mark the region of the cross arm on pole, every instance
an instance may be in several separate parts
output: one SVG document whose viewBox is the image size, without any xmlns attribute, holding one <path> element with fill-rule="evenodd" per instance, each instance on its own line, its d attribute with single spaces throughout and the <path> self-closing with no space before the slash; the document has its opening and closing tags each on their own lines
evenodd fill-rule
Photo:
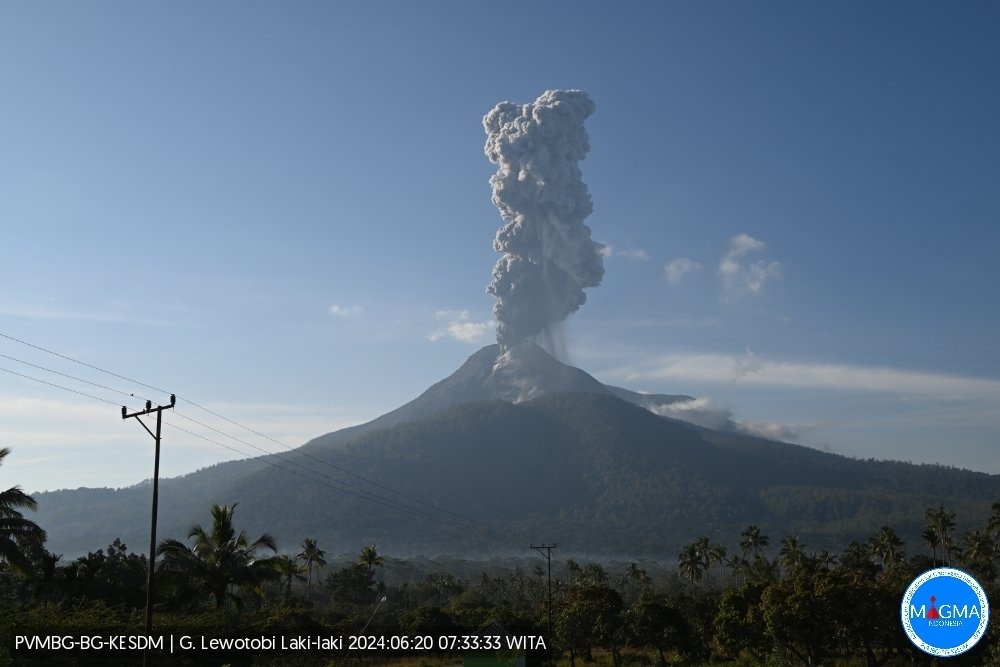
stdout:
<svg viewBox="0 0 1000 667">
<path fill-rule="evenodd" d="M 126 406 L 122 406 L 122 419 L 141 416 L 160 411 L 164 409 L 169 409 L 175 407 L 176 403 L 176 395 L 171 393 L 170 404 L 165 406 L 159 406 L 153 407 L 151 401 L 147 400 L 145 409 L 131 413 L 128 413 Z"/>
</svg>

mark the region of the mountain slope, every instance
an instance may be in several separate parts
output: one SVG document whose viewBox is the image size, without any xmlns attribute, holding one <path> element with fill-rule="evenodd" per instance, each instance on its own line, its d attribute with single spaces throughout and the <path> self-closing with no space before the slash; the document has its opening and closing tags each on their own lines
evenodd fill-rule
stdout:
<svg viewBox="0 0 1000 667">
<path fill-rule="evenodd" d="M 423 419 L 368 434 L 329 454 L 333 461 L 379 483 L 511 533 L 495 539 L 384 508 L 269 470 L 241 480 L 230 490 L 254 518 L 253 530 L 273 529 L 288 540 L 323 529 L 329 544 L 379 543 L 394 553 L 494 552 L 517 549 L 533 540 L 551 540 L 570 550 L 607 554 L 629 553 L 672 558 L 682 543 L 707 532 L 720 541 L 737 537 L 746 524 L 757 523 L 777 537 L 794 531 L 811 547 L 841 548 L 851 539 L 864 540 L 886 523 L 896 526 L 917 546 L 924 510 L 943 501 L 966 519 L 984 520 L 992 499 L 1000 498 L 1000 477 L 936 467 L 859 461 L 798 446 L 712 431 L 659 416 L 606 394 L 559 394 L 515 404 L 497 401 L 463 403 Z M 282 506 L 292 497 L 296 511 L 286 512 Z"/>
<path fill-rule="evenodd" d="M 465 402 L 496 399 L 514 403 L 553 393 L 587 393 L 603 395 L 610 394 L 644 407 L 667 404 L 692 399 L 684 395 L 648 395 L 603 384 L 581 369 L 564 364 L 533 343 L 524 343 L 503 354 L 499 345 L 488 345 L 472 355 L 453 373 L 430 387 L 413 400 L 367 423 L 321 436 L 306 443 L 306 449 L 310 451 L 343 443 L 363 434 L 434 414 L 439 411 Z"/>
<path fill-rule="evenodd" d="M 475 353 L 457 371 L 405 405 L 373 421 L 317 438 L 294 452 L 258 460 L 227 463 L 161 483 L 160 537 L 184 537 L 193 523 L 206 521 L 211 503 L 240 503 L 241 524 L 252 533 L 272 531 L 289 550 L 306 536 L 318 538 L 333 553 L 373 542 L 395 554 L 507 553 L 535 540 L 555 541 L 565 548 L 589 553 L 672 557 L 680 544 L 704 533 L 719 541 L 736 538 L 744 526 L 755 522 L 776 538 L 795 531 L 810 547 L 840 548 L 851 539 L 863 539 L 888 523 L 917 545 L 925 509 L 945 503 L 964 521 L 981 522 L 1000 493 L 1000 477 L 932 466 L 853 460 L 794 445 L 701 428 L 654 414 L 640 406 L 688 399 L 683 396 L 651 396 L 603 385 L 583 371 L 562 364 L 534 346 L 523 346 L 503 356 L 495 345 Z M 121 490 L 87 489 L 39 494 L 38 522 L 50 532 L 50 550 L 70 556 L 102 547 L 118 537 L 140 550 L 148 540 L 148 485 Z M 486 531 L 470 529 L 462 517 L 469 518 Z"/>
</svg>

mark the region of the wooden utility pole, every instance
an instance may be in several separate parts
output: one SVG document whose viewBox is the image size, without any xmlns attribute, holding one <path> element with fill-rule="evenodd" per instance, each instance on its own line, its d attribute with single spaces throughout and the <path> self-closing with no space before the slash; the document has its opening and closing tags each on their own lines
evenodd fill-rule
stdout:
<svg viewBox="0 0 1000 667">
<path fill-rule="evenodd" d="M 548 573 L 547 577 L 548 619 L 548 638 L 549 642 L 553 642 L 552 611 L 552 598 L 551 575 L 551 550 L 556 548 L 557 544 L 547 545 L 544 544 L 540 545 L 530 545 L 530 548 L 539 552 L 546 560 Z"/>
<path fill-rule="evenodd" d="M 135 418 L 155 440 L 155 451 L 153 483 L 150 544 L 148 566 L 147 591 L 145 618 L 145 635 L 150 637 L 152 628 L 152 597 L 154 573 L 158 500 L 158 485 L 161 433 L 162 410 L 174 408 L 176 401 L 176 396 L 171 393 L 169 405 L 153 407 L 151 401 L 147 400 L 145 409 L 131 414 L 127 412 L 127 408 L 123 405 L 121 411 L 122 419 Z M 139 417 L 156 412 L 155 434 Z M 146 662 L 144 653 L 143 665 Z"/>
</svg>

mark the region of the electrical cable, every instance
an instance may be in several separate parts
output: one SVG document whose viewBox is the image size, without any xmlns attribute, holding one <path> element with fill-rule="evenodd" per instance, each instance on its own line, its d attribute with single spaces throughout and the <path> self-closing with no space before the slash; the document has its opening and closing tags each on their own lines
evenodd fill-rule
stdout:
<svg viewBox="0 0 1000 667">
<path fill-rule="evenodd" d="M 322 478 L 309 477 L 296 470 L 282 466 L 263 457 L 255 457 L 251 460 L 259 461 L 313 482 L 319 483 L 333 489 L 389 508 L 425 518 L 450 527 L 476 530 L 499 539 L 501 535 L 491 530 L 477 526 L 460 524 L 443 519 L 414 508 L 410 508 L 391 502 L 384 502 L 376 497 L 372 497 L 334 486 Z M 253 456 L 248 453 L 193 432 L 164 420 L 164 423 L 173 428 L 192 436 L 222 447 L 245 456 Z M 284 462 L 285 461 L 273 453 L 268 455 Z M 306 469 L 309 473 L 319 475 L 313 471 Z M 335 482 L 332 478 L 326 478 Z"/>
<path fill-rule="evenodd" d="M 0 354 L 0 357 L 38 369 L 93 386 L 113 392 L 125 395 L 126 396 L 135 397 L 134 394 L 103 385 L 54 370 L 3 354 Z M 144 397 L 138 397 L 143 400 L 149 400 Z"/>
<path fill-rule="evenodd" d="M 467 522 L 476 523 L 475 520 L 387 486 L 296 448 L 290 446 L 203 406 L 181 395 L 177 395 L 177 399 L 185 402 L 214 416 L 276 444 L 298 455 L 303 456 L 350 476 L 416 503 Z M 10 340 L 135 384 L 166 394 L 172 393 L 165 390 L 87 363 L 49 349 L 0 332 L 0 337 Z M 130 396 L 127 392 L 108 388 L 98 384 L 84 380 L 79 381 Z M 22 361 L 25 364 L 74 379 L 80 379 Z M 239 442 L 248 444 L 236 437 L 213 428 L 207 427 L 214 431 Z M 275 455 L 271 452 L 266 453 L 270 455 Z M 142 396 L 142 400 L 148 400 Z"/>
<path fill-rule="evenodd" d="M 117 403 L 95 396 L 53 383 L 7 369 L 0 367 L 0 371 L 38 382 L 44 384 L 96 400 L 113 405 L 118 406 Z"/>
<path fill-rule="evenodd" d="M 249 456 L 290 473 L 297 474 L 305 479 L 323 484 L 333 489 L 386 507 L 418 516 L 455 528 L 470 529 L 500 538 L 502 533 L 509 537 L 514 537 L 511 532 L 480 526 L 478 521 L 450 511 L 368 479 L 304 452 L 299 452 L 283 443 L 190 401 L 186 400 L 190 404 L 233 424 L 284 447 L 293 453 L 303 454 L 310 458 L 351 476 L 355 477 L 399 496 L 429 507 L 436 511 L 456 517 L 466 523 L 458 523 L 403 504 L 313 470 L 297 462 L 284 460 L 278 452 L 271 452 L 175 411 L 178 416 L 243 444 L 278 460 L 298 467 L 323 479 L 309 477 L 293 469 L 287 468 L 167 422 L 170 426 L 190 435 L 245 456 Z M 0 333 L 1 337 L 29 346 L 107 374 L 166 394 L 166 391 L 131 379 L 13 337 Z M 60 372 L 6 355 L 0 354 L 4 358 L 109 391 L 132 397 L 134 394 Z M 0 367 L 1 371 L 112 405 L 119 406 L 115 402 L 31 376 Z"/>
<path fill-rule="evenodd" d="M 313 479 L 333 488 L 337 488 L 322 480 L 327 480 L 342 487 L 337 489 L 354 496 L 371 501 L 384 506 L 422 516 L 456 527 L 477 529 L 475 520 L 465 520 L 473 525 L 459 524 L 452 521 L 440 519 L 424 511 L 409 507 L 361 488 L 336 479 L 307 467 L 295 461 L 287 460 L 279 453 L 271 452 L 182 414 L 175 410 L 174 414 L 210 430 L 237 441 L 268 456 L 273 457 L 284 463 L 296 466 L 322 479 Z M 224 445 L 208 438 L 193 433 L 171 423 L 174 428 L 216 444 Z M 301 474 L 294 470 L 282 468 L 290 472 Z M 225 447 L 233 451 L 239 451 L 229 447 Z M 239 452 L 245 455 L 254 456 L 243 452 Z"/>
</svg>

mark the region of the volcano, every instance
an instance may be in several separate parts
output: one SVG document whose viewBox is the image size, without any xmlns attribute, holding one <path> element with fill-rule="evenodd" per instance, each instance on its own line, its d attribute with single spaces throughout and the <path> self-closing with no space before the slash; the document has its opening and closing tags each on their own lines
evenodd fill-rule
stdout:
<svg viewBox="0 0 1000 667">
<path fill-rule="evenodd" d="M 651 409 L 673 403 L 694 400 L 689 395 L 644 394 L 602 383 L 581 369 L 564 364 L 533 342 L 524 342 L 505 351 L 497 344 L 484 347 L 467 359 L 454 373 L 430 387 L 413 400 L 365 424 L 340 430 L 310 441 L 306 446 L 319 448 L 346 441 L 365 433 L 428 416 L 452 406 L 471 401 L 499 400 L 511 403 L 519 403 L 546 395 L 558 393 L 574 393 L 617 397 L 628 402 Z"/>
<path fill-rule="evenodd" d="M 1000 497 L 1000 477 L 943 467 L 859 460 L 730 431 L 715 431 L 655 414 L 655 408 L 692 398 L 684 395 L 649 395 L 603 384 L 582 370 L 562 363 L 531 342 L 504 349 L 494 344 L 475 352 L 460 368 L 410 402 L 370 422 L 323 435 L 290 452 L 221 464 L 160 483 L 160 536 L 184 538 L 193 523 L 205 522 L 211 503 L 240 503 L 241 524 L 252 534 L 270 530 L 285 549 L 292 549 L 306 537 L 316 538 L 332 553 L 350 553 L 371 542 L 392 555 L 437 554 L 490 555 L 520 553 L 532 541 L 556 542 L 568 552 L 672 559 L 681 545 L 702 534 L 735 547 L 741 530 L 752 522 L 776 537 L 794 532 L 809 547 L 838 549 L 854 538 L 863 541 L 886 523 L 917 544 L 926 509 L 944 503 L 969 523 L 985 521 L 991 501 Z M 148 540 L 148 484 L 122 489 L 82 489 L 37 494 L 37 522 L 48 530 L 50 550 L 71 556 L 100 548 L 118 537 L 134 547 Z"/>
</svg>

